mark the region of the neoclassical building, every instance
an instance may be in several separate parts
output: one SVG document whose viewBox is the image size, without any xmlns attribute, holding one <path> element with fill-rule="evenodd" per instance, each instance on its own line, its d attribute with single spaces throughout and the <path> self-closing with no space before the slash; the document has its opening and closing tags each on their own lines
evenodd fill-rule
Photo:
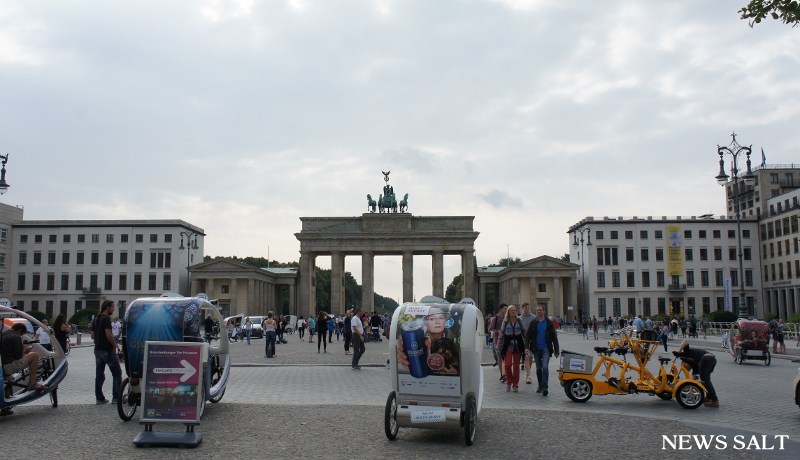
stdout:
<svg viewBox="0 0 800 460">
<path fill-rule="evenodd" d="M 577 280 L 579 265 L 549 256 L 544 255 L 507 267 L 478 267 L 477 272 L 479 287 L 479 296 L 477 301 L 485 312 L 487 286 L 493 285 L 495 290 L 495 307 L 501 303 L 520 305 L 527 302 L 533 306 L 541 304 L 547 308 L 548 315 L 555 317 L 560 316 L 569 320 L 577 315 Z"/>
</svg>

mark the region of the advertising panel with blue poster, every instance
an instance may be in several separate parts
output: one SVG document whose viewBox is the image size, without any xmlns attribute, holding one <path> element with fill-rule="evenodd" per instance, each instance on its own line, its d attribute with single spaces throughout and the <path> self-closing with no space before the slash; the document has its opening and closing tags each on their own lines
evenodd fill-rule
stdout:
<svg viewBox="0 0 800 460">
<path fill-rule="evenodd" d="M 461 392 L 459 353 L 462 321 L 464 309 L 464 305 L 453 304 L 433 305 L 422 305 L 406 304 L 400 314 L 396 329 L 397 345 L 398 381 L 400 393 L 407 394 L 442 396 L 460 396 Z"/>
<path fill-rule="evenodd" d="M 156 421 L 199 422 L 201 414 L 201 405 L 205 398 L 202 386 L 203 360 L 203 343 L 183 343 L 145 342 L 145 380 L 141 421 Z"/>
</svg>

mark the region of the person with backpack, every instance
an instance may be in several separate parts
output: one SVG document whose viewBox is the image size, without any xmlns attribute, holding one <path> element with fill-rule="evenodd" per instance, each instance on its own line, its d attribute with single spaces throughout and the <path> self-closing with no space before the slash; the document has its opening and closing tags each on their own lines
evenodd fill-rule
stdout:
<svg viewBox="0 0 800 460">
<path fill-rule="evenodd" d="M 700 326 L 701 330 L 704 335 L 704 339 L 708 338 L 707 337 L 707 332 L 710 325 L 709 321 L 704 314 L 701 319 L 700 322 Z"/>
<path fill-rule="evenodd" d="M 769 324 L 769 330 L 771 337 L 773 340 L 773 354 L 777 354 L 778 338 L 778 326 L 780 318 L 777 314 Z"/>
</svg>

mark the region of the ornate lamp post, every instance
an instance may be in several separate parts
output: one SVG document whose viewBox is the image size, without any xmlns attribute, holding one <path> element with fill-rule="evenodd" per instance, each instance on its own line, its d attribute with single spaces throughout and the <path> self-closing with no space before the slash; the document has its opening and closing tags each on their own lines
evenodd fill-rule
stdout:
<svg viewBox="0 0 800 460">
<path fill-rule="evenodd" d="M 0 195 L 4 194 L 8 190 L 9 186 L 6 182 L 5 177 L 6 171 L 5 166 L 8 160 L 9 154 L 4 155 L 6 156 L 0 155 L 0 161 L 2 165 L 2 169 L 0 171 Z"/>
<path fill-rule="evenodd" d="M 729 177 L 725 172 L 724 159 L 724 155 L 727 154 L 731 156 L 731 173 L 733 177 L 734 203 L 734 208 L 737 225 L 738 249 L 739 271 L 739 319 L 747 319 L 748 313 L 748 307 L 746 303 L 745 286 L 745 277 L 743 265 L 743 252 L 741 230 L 740 210 L 739 199 L 740 194 L 739 171 L 737 163 L 739 156 L 744 154 L 746 158 L 746 171 L 742 178 L 745 185 L 752 186 L 755 182 L 755 177 L 751 170 L 751 164 L 750 157 L 752 148 L 739 145 L 733 132 L 731 145 L 725 146 L 718 146 L 718 150 L 720 169 L 718 176 L 716 176 L 717 182 L 723 187 L 728 183 Z"/>
<path fill-rule="evenodd" d="M 586 310 L 586 299 L 587 295 L 585 281 L 585 274 L 584 261 L 585 257 L 584 250 L 584 243 L 586 242 L 586 246 L 592 247 L 590 229 L 589 227 L 584 227 L 573 230 L 573 246 L 577 248 L 580 244 L 580 251 L 579 256 L 581 260 L 581 291 L 582 295 L 581 302 L 581 309 L 579 312 L 579 319 L 582 319 L 583 315 Z M 578 234 L 580 234 L 580 240 L 578 240 Z M 586 234 L 586 240 L 584 238 L 584 234 Z"/>
<path fill-rule="evenodd" d="M 198 249 L 197 240 L 197 236 L 200 233 L 190 230 L 178 232 L 181 236 L 181 242 L 179 248 L 180 251 L 187 250 L 187 296 L 191 296 L 191 285 L 190 274 L 189 269 L 191 261 L 191 255 L 192 251 Z M 186 237 L 186 246 L 184 246 L 184 237 Z"/>
</svg>

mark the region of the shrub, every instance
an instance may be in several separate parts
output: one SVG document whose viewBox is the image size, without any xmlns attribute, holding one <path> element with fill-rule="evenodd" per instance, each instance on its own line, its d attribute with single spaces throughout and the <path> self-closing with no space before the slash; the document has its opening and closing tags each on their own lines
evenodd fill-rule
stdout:
<svg viewBox="0 0 800 460">
<path fill-rule="evenodd" d="M 794 313 L 789 319 L 788 323 L 800 323 L 800 313 Z"/>
<path fill-rule="evenodd" d="M 769 322 L 776 316 L 776 313 L 772 312 L 766 312 L 764 318 L 765 318 L 764 321 Z"/>
<path fill-rule="evenodd" d="M 71 323 L 79 325 L 84 325 L 88 324 L 91 320 L 92 316 L 96 316 L 99 314 L 99 310 L 88 308 L 87 309 L 83 309 L 77 312 L 67 320 Z"/>
<path fill-rule="evenodd" d="M 707 315 L 710 322 L 733 322 L 738 319 L 738 315 L 733 312 L 725 310 L 719 310 L 711 312 Z"/>
<path fill-rule="evenodd" d="M 25 311 L 25 313 L 33 317 L 39 321 L 41 322 L 45 320 L 51 321 L 51 318 L 47 316 L 44 312 L 38 311 Z"/>
<path fill-rule="evenodd" d="M 651 317 L 651 319 L 655 322 L 661 323 L 662 322 L 666 319 L 669 319 L 670 317 L 669 315 L 665 314 L 658 314 Z"/>
</svg>

